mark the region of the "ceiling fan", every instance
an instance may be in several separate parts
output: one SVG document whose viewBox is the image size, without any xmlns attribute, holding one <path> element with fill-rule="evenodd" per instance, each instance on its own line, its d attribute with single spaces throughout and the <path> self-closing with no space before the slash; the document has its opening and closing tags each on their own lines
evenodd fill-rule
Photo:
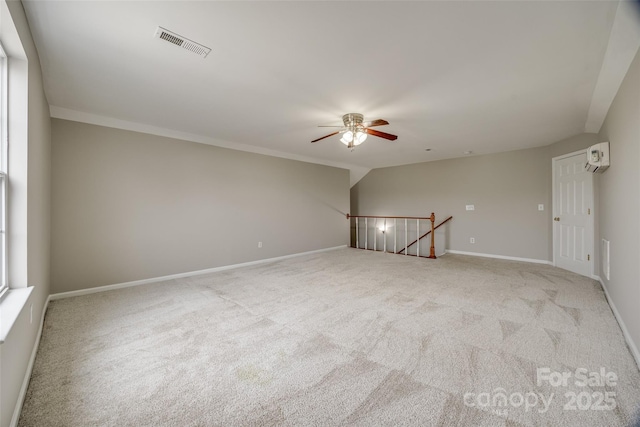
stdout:
<svg viewBox="0 0 640 427">
<path fill-rule="evenodd" d="M 341 127 L 342 129 L 312 141 L 314 143 L 337 134 L 343 134 L 340 141 L 352 150 L 366 140 L 368 134 L 393 141 L 397 139 L 397 136 L 369 128 L 377 126 L 388 125 L 388 121 L 381 119 L 368 122 L 364 122 L 364 118 L 362 114 L 356 113 L 348 113 L 343 116 L 343 120 L 344 126 L 318 126 L 321 127 Z"/>
</svg>

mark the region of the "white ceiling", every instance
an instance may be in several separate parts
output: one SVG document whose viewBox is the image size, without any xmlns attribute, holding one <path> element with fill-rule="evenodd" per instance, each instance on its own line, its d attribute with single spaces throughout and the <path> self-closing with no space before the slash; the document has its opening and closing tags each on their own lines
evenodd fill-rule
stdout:
<svg viewBox="0 0 640 427">
<path fill-rule="evenodd" d="M 174 136 L 212 144 L 347 167 L 354 171 L 462 156 L 464 151 L 483 154 L 545 145 L 584 132 L 589 119 L 589 132 L 597 131 L 639 44 L 627 46 L 626 60 L 610 54 L 612 29 L 620 19 L 616 1 L 537 1 L 348 2 L 84 1 L 48 1 L 24 1 L 44 73 L 45 88 L 52 116 Z M 332 131 L 316 125 L 340 124 L 343 113 L 362 112 L 366 119 L 384 118 L 392 124 L 377 129 L 399 135 L 395 143 L 372 137 L 351 153 L 335 136 L 314 144 L 309 142 Z M 159 25 L 213 49 L 206 59 L 153 37 Z M 607 75 L 605 57 L 620 70 Z"/>
</svg>

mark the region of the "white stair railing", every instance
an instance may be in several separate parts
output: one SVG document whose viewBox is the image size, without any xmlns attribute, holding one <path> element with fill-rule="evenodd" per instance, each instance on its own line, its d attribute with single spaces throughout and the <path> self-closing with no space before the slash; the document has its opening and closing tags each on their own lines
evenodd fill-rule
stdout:
<svg viewBox="0 0 640 427">
<path fill-rule="evenodd" d="M 435 227 L 435 214 L 433 213 L 428 217 L 408 217 L 386 216 L 360 215 L 353 215 L 347 214 L 347 219 L 353 220 L 355 228 L 355 244 L 354 248 L 377 251 L 390 252 L 388 249 L 387 240 L 389 233 L 393 234 L 393 254 L 401 254 L 436 259 L 435 250 L 434 231 L 438 227 L 451 219 L 451 216 Z M 429 249 L 429 256 L 420 256 L 420 241 L 431 233 L 431 243 Z M 411 243 L 408 237 L 415 232 L 415 240 Z M 369 235 L 373 233 L 373 241 L 370 245 Z M 379 249 L 378 242 L 380 238 L 383 249 Z M 410 253 L 410 249 L 415 245 L 415 253 Z M 398 227 L 398 220 L 400 220 L 402 231 Z M 413 230 L 413 222 L 415 219 L 415 230 Z M 426 232 L 421 235 L 421 229 Z M 370 227 L 370 223 L 373 223 L 373 227 Z M 399 242 L 401 249 L 398 249 Z"/>
</svg>

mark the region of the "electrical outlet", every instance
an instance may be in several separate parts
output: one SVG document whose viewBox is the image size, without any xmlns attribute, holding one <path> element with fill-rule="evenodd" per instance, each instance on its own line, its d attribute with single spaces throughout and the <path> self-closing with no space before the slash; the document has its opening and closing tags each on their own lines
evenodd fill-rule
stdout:
<svg viewBox="0 0 640 427">
<path fill-rule="evenodd" d="M 260 240 L 258 243 L 258 248 L 262 248 L 262 243 Z"/>
<path fill-rule="evenodd" d="M 475 210 L 475 206 L 473 205 L 466 205 L 466 210 L 469 211 L 473 211 Z"/>
<path fill-rule="evenodd" d="M 473 244 L 475 244 L 475 238 L 471 237 L 470 239 L 470 243 Z"/>
</svg>

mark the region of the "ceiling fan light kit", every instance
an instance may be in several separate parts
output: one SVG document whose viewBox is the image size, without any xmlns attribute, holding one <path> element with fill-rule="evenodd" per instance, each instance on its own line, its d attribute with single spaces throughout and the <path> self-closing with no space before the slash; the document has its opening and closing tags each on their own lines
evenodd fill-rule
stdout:
<svg viewBox="0 0 640 427">
<path fill-rule="evenodd" d="M 355 134 L 351 131 L 345 132 L 339 141 L 348 146 L 352 145 L 355 146 L 359 145 L 367 139 L 367 135 L 364 131 L 358 130 Z"/>
<path fill-rule="evenodd" d="M 367 136 L 363 123 L 364 118 L 362 114 L 354 113 L 350 113 L 343 116 L 343 122 L 346 129 L 348 129 L 340 140 L 344 144 L 349 148 L 352 148 L 360 144 L 366 140 Z"/>
<path fill-rule="evenodd" d="M 386 120 L 380 119 L 365 123 L 363 115 L 358 113 L 348 113 L 343 116 L 344 127 L 340 130 L 312 141 L 311 142 L 313 143 L 334 135 L 342 133 L 343 135 L 340 141 L 353 151 L 355 146 L 362 144 L 367 138 L 369 134 L 392 141 L 397 139 L 396 135 L 389 134 L 371 129 L 368 127 L 376 126 L 380 126 L 389 124 Z"/>
</svg>

